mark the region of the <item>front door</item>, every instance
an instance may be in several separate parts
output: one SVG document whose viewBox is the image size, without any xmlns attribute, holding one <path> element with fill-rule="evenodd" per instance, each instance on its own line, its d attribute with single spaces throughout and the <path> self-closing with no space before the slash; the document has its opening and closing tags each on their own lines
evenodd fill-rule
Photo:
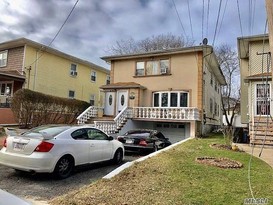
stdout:
<svg viewBox="0 0 273 205">
<path fill-rule="evenodd" d="M 123 108 L 127 107 L 128 103 L 128 91 L 117 91 L 117 114 L 122 111 Z"/>
<path fill-rule="evenodd" d="M 105 103 L 104 114 L 107 115 L 114 115 L 115 96 L 115 92 L 106 92 Z"/>
</svg>

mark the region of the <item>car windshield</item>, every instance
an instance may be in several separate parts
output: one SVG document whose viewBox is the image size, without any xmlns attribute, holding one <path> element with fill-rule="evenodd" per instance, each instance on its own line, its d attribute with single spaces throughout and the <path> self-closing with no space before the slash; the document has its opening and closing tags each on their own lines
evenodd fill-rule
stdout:
<svg viewBox="0 0 273 205">
<path fill-rule="evenodd" d="M 33 134 L 37 134 L 38 133 L 42 135 L 42 136 L 45 135 L 53 137 L 57 135 L 70 127 L 71 126 L 56 126 L 50 125 L 52 126 L 40 126 L 32 129 L 28 131 L 23 133 L 22 135 L 24 136 L 28 136 L 29 137 L 33 135 Z"/>
</svg>

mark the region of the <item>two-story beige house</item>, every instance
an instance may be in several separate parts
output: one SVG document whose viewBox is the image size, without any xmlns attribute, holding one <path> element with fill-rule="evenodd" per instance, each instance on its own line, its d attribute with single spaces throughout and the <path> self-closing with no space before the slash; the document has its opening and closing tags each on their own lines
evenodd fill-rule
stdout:
<svg viewBox="0 0 273 205">
<path fill-rule="evenodd" d="M 7 101 L 18 89 L 25 88 L 42 93 L 60 97 L 77 99 L 88 102 L 92 105 L 98 106 L 100 100 L 100 86 L 110 83 L 110 73 L 108 69 L 102 67 L 52 48 L 25 38 L 22 38 L 14 40 L 0 43 L 0 108 L 0 112 L 7 107 Z M 0 114 L 2 121 L 5 118 Z M 0 121 L 0 125 L 5 123 Z"/>
<path fill-rule="evenodd" d="M 254 144 L 258 144 L 273 145 L 273 140 L 272 101 L 272 73 L 271 66 L 272 66 L 269 47 L 269 40 L 268 35 L 259 35 L 255 36 L 242 37 L 238 38 L 238 51 L 240 62 L 241 84 L 241 120 L 243 124 L 247 124 L 249 128 L 250 142 Z"/>
<path fill-rule="evenodd" d="M 139 128 L 156 129 L 161 131 L 170 138 L 175 137 L 182 139 L 188 137 L 195 137 L 210 131 L 213 126 L 218 126 L 222 124 L 221 99 L 220 86 L 226 84 L 225 79 L 220 69 L 212 48 L 212 46 L 199 46 L 182 48 L 135 54 L 102 57 L 102 59 L 111 64 L 111 84 L 100 87 L 105 94 L 104 115 L 113 116 L 118 128 L 122 127 L 121 134 L 125 130 Z M 128 119 L 126 123 L 121 120 L 119 122 L 119 117 L 124 117 L 123 112 Z"/>
</svg>

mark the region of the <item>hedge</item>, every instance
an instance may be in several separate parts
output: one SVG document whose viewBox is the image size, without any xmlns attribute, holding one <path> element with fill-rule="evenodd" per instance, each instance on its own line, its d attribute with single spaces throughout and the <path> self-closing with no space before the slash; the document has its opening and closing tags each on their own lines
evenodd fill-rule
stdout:
<svg viewBox="0 0 273 205">
<path fill-rule="evenodd" d="M 90 106 L 88 102 L 72 99 L 70 99 L 53 96 L 29 90 L 30 89 L 21 89 L 14 93 L 11 106 L 13 112 L 18 121 L 20 126 L 25 128 L 32 127 L 45 124 L 70 124 L 75 122 L 77 116 Z"/>
</svg>

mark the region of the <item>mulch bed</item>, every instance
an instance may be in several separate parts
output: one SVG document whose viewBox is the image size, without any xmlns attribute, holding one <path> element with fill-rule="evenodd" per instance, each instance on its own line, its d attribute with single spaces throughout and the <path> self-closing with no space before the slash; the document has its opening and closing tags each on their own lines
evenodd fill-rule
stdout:
<svg viewBox="0 0 273 205">
<path fill-rule="evenodd" d="M 229 169 L 233 169 L 242 168 L 243 166 L 243 164 L 237 161 L 229 159 L 230 158 L 225 158 L 207 157 L 197 157 L 196 160 L 199 163 L 205 164 L 222 168 Z"/>
</svg>

